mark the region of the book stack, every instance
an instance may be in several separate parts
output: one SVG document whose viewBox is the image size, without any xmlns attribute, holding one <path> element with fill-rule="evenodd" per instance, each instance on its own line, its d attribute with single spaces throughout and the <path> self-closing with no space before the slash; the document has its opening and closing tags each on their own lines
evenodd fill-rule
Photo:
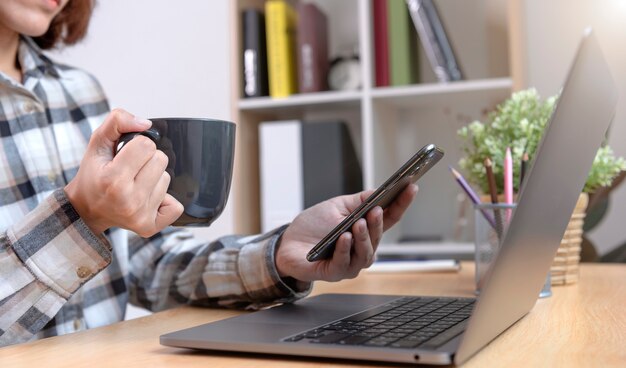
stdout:
<svg viewBox="0 0 626 368">
<path fill-rule="evenodd" d="M 439 81 L 443 82 L 462 80 L 462 73 L 437 10 L 432 0 L 405 0 L 410 12 L 413 23 L 418 33 L 427 57 Z"/>
<path fill-rule="evenodd" d="M 444 82 L 462 80 L 462 74 L 444 27 L 436 8 L 431 0 L 373 0 L 374 42 L 376 71 L 375 78 L 377 87 L 406 85 L 418 82 L 417 42 L 416 38 L 417 34 L 429 61 L 439 81 Z"/>
<path fill-rule="evenodd" d="M 417 58 L 417 43 L 414 31 L 411 26 L 409 12 L 404 0 L 373 0 L 374 43 L 375 53 L 376 72 L 375 77 L 377 86 L 396 86 L 412 84 L 417 82 L 418 69 Z"/>
<path fill-rule="evenodd" d="M 327 90 L 328 58 L 327 21 L 325 14 L 313 3 L 298 3 L 295 7 L 290 1 L 280 0 L 267 0 L 263 11 L 253 8 L 244 10 L 243 21 L 244 36 L 243 45 L 243 96 L 248 97 L 271 96 L 277 98 L 286 97 L 296 93 L 317 92 Z"/>
</svg>

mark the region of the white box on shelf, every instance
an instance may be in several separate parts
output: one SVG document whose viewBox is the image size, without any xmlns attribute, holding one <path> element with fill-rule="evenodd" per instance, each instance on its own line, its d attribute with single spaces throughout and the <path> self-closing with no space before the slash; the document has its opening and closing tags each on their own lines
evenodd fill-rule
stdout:
<svg viewBox="0 0 626 368">
<path fill-rule="evenodd" d="M 259 129 L 261 209 L 261 222 L 262 232 L 266 232 L 284 224 L 291 222 L 303 209 L 304 188 L 303 183 L 301 125 L 299 121 L 265 122 L 261 123 Z"/>
</svg>

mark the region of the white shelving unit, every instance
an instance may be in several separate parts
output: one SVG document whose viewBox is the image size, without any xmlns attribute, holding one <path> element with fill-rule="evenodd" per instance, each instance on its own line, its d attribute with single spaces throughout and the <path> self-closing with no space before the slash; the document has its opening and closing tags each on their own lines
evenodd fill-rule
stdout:
<svg viewBox="0 0 626 368">
<path fill-rule="evenodd" d="M 377 88 L 373 86 L 375 71 L 372 33 L 373 29 L 371 0 L 315 0 L 329 18 L 329 39 L 331 56 L 343 49 L 357 45 L 360 52 L 362 75 L 362 88 L 357 91 L 333 91 L 290 96 L 281 100 L 268 97 L 245 99 L 241 97 L 240 64 L 233 66 L 233 119 L 238 123 L 237 160 L 234 182 L 235 226 L 238 232 L 251 233 L 260 230 L 259 217 L 258 154 L 257 131 L 259 122 L 269 120 L 294 119 L 310 120 L 341 119 L 347 122 L 362 164 L 364 184 L 369 189 L 378 185 L 421 146 L 432 142 L 444 148 L 446 155 L 441 163 L 420 181 L 420 194 L 400 225 L 386 235 L 383 242 L 387 244 L 395 244 L 401 241 L 414 241 L 439 239 L 447 243 L 470 241 L 471 231 L 465 231 L 459 238 L 458 215 L 463 204 L 457 200 L 459 190 L 447 170 L 447 165 L 457 165 L 461 152 L 456 130 L 473 120 L 484 118 L 485 113 L 510 95 L 513 85 L 508 63 L 508 44 L 506 4 L 496 0 L 471 0 L 464 2 L 449 0 L 435 0 L 466 77 L 464 81 L 443 84 L 436 83 L 428 62 L 420 55 L 420 73 L 423 83 L 407 86 Z M 249 6 L 263 8 L 263 0 L 237 0 L 231 6 L 233 43 L 232 60 L 240 61 L 241 46 L 238 36 L 241 30 L 240 11 Z"/>
</svg>

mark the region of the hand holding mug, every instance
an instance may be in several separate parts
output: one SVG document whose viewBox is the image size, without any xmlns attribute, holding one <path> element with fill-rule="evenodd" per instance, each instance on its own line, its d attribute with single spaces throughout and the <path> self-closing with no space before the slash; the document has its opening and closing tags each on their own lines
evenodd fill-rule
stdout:
<svg viewBox="0 0 626 368">
<path fill-rule="evenodd" d="M 158 150 L 165 153 L 169 159 L 166 170 L 171 179 L 167 192 L 184 206 L 183 214 L 171 225 L 178 226 L 208 226 L 222 213 L 227 201 L 231 183 L 234 159 L 235 133 L 235 124 L 227 121 L 204 118 L 151 118 L 152 128 L 139 132 L 122 134 L 116 147 L 117 154 L 122 154 L 130 143 L 138 137 L 147 138 L 155 143 Z"/>
<path fill-rule="evenodd" d="M 165 169 L 168 165 L 168 158 L 163 152 L 157 149 L 155 143 L 147 137 L 141 136 L 128 142 L 119 154 L 114 155 L 115 146 L 123 134 L 143 131 L 151 127 L 152 123 L 148 120 L 140 119 L 121 109 L 115 109 L 107 117 L 102 126 L 95 130 L 90 140 L 76 177 L 64 189 L 70 202 L 81 217 L 94 233 L 98 234 L 111 227 L 121 227 L 135 232 L 142 237 L 148 237 L 158 232 L 173 222 L 182 214 L 183 205 L 166 192 L 171 178 Z"/>
</svg>

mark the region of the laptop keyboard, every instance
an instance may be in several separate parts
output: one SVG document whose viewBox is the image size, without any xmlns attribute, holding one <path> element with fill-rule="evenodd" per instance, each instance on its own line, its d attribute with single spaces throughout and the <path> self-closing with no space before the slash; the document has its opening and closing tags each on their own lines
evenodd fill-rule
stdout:
<svg viewBox="0 0 626 368">
<path fill-rule="evenodd" d="M 287 342 L 305 342 L 321 344 L 355 345 L 375 347 L 412 348 L 436 349 L 464 331 L 476 299 L 463 298 L 404 297 L 374 308 L 284 339 Z"/>
</svg>

